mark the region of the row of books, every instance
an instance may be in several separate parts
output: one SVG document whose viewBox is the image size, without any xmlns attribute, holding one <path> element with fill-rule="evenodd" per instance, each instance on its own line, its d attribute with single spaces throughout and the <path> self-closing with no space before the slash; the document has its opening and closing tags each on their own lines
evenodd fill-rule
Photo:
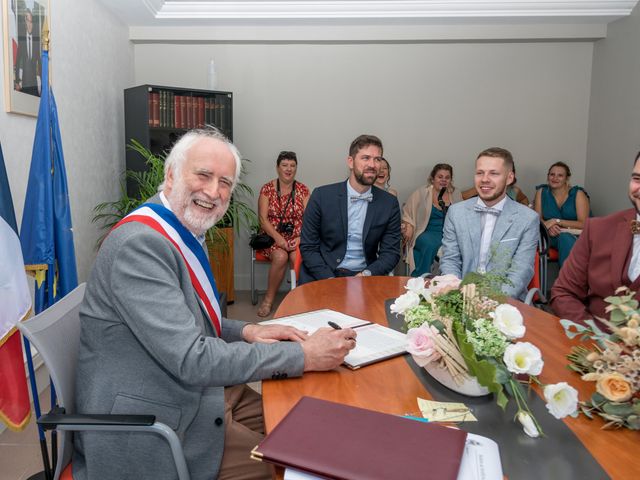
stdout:
<svg viewBox="0 0 640 480">
<path fill-rule="evenodd" d="M 178 95 L 171 91 L 160 90 L 150 92 L 148 96 L 149 119 L 147 124 L 151 127 L 185 129 L 200 128 L 206 125 L 214 125 L 224 132 L 231 131 L 231 100 L 230 95 L 200 96 L 190 95 Z"/>
</svg>

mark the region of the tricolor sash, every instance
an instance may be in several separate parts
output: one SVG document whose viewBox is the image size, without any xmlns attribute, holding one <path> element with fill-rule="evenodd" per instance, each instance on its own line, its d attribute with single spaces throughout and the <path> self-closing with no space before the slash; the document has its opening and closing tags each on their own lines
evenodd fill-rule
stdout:
<svg viewBox="0 0 640 480">
<path fill-rule="evenodd" d="M 203 248 L 191 232 L 184 227 L 172 211 L 159 204 L 145 203 L 127 215 L 114 226 L 113 230 L 126 223 L 137 222 L 147 225 L 169 240 L 179 251 L 187 266 L 192 284 L 202 305 L 207 313 L 213 327 L 220 337 L 221 329 L 220 323 L 221 313 L 215 281 L 211 268 Z"/>
</svg>

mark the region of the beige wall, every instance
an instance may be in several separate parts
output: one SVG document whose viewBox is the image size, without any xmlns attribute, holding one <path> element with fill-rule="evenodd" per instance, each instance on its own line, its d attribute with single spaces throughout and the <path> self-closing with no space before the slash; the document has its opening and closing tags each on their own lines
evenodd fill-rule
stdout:
<svg viewBox="0 0 640 480">
<path fill-rule="evenodd" d="M 346 178 L 345 160 L 349 144 L 356 135 L 366 132 L 380 135 L 385 145 L 385 155 L 392 162 L 392 183 L 403 199 L 424 182 L 433 163 L 448 162 L 454 166 L 456 184 L 465 187 L 472 183 L 474 156 L 485 147 L 499 145 L 512 149 L 517 162 L 519 183 L 531 197 L 535 185 L 544 181 L 547 165 L 559 159 L 572 165 L 575 182 L 584 182 L 592 52 L 592 43 L 546 43 L 365 44 L 139 44 L 135 46 L 135 84 L 150 83 L 206 89 L 209 60 L 215 59 L 219 78 L 218 89 L 234 91 L 234 139 L 244 156 L 253 161 L 247 182 L 256 189 L 273 176 L 276 154 L 283 149 L 297 150 L 299 157 L 299 179 L 312 187 Z M 248 288 L 249 254 L 243 238 L 236 249 L 236 280 L 239 288 Z"/>
<path fill-rule="evenodd" d="M 640 6 L 636 6 L 631 16 L 613 23 L 609 25 L 607 38 L 596 42 L 594 52 L 586 173 L 587 181 L 586 185 L 591 196 L 594 214 L 604 215 L 630 206 L 626 193 L 628 186 L 633 160 L 640 147 L 640 54 Z"/>
<path fill-rule="evenodd" d="M 133 80 L 133 49 L 128 39 L 128 30 L 98 2 L 92 0 L 82 1 L 82 8 L 73 0 L 57 0 L 51 3 L 51 57 L 53 87 L 57 103 L 68 179 L 79 279 L 84 281 L 95 256 L 95 244 L 99 234 L 95 225 L 91 223 L 92 209 L 97 203 L 114 199 L 119 192 L 118 177 L 124 168 L 123 89 L 131 85 Z M 0 111 L 0 137 L 18 222 L 21 222 L 30 164 L 36 119 L 6 112 Z M 0 77 L 3 87 L 6 80 L 2 70 Z"/>
</svg>

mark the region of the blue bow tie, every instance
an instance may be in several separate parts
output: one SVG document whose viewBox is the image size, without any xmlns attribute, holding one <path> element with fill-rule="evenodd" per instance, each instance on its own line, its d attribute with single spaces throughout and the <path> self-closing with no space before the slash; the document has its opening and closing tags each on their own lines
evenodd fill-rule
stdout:
<svg viewBox="0 0 640 480">
<path fill-rule="evenodd" d="M 370 202 L 373 200 L 373 196 L 371 192 L 360 195 L 349 195 L 349 198 L 351 202 L 364 201 Z"/>
<path fill-rule="evenodd" d="M 475 206 L 474 204 L 474 209 L 476 212 L 483 213 L 487 213 L 492 215 L 499 216 L 501 212 L 501 210 L 497 209 L 498 208 L 482 206 L 478 204 L 476 204 Z"/>
</svg>

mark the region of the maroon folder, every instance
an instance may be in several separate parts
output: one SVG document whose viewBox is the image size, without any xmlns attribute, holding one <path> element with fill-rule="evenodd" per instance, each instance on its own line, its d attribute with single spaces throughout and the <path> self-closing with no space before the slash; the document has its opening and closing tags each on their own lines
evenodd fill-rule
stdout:
<svg viewBox="0 0 640 480">
<path fill-rule="evenodd" d="M 369 480 L 412 479 L 456 480 L 465 445 L 466 432 L 436 424 L 424 423 L 396 416 L 304 396 L 277 426 L 252 452 L 252 458 L 303 471 L 329 479 Z"/>
</svg>

